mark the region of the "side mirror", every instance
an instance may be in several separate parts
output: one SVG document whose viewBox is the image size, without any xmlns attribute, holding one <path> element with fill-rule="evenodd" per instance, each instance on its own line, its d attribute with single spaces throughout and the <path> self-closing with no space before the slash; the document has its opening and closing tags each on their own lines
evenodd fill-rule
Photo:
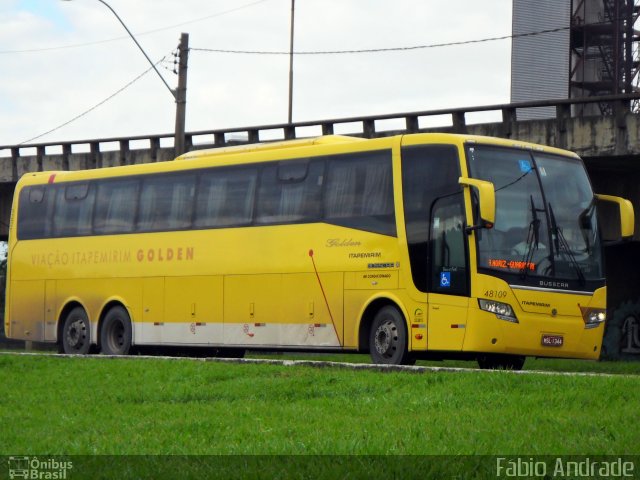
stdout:
<svg viewBox="0 0 640 480">
<path fill-rule="evenodd" d="M 483 228 L 492 229 L 495 222 L 495 191 L 493 183 L 486 181 L 472 178 L 460 177 L 459 180 L 459 184 L 468 187 L 473 187 L 478 191 L 479 211 L 480 217 L 479 224 L 467 228 L 467 233 Z"/>
<path fill-rule="evenodd" d="M 628 200 L 620 197 L 600 194 L 596 194 L 597 201 L 617 204 L 620 218 L 620 234 L 623 240 L 630 240 L 634 234 L 635 220 L 633 204 Z"/>
</svg>

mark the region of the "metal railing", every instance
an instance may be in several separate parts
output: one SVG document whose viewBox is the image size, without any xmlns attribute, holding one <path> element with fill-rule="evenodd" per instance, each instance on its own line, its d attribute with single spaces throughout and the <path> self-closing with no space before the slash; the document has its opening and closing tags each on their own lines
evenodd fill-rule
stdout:
<svg viewBox="0 0 640 480">
<path fill-rule="evenodd" d="M 447 131 L 457 133 L 465 133 L 467 129 L 466 115 L 471 113 L 490 112 L 501 112 L 502 116 L 500 136 L 510 138 L 517 119 L 517 111 L 523 109 L 555 107 L 556 111 L 555 121 L 559 140 L 566 134 L 566 123 L 572 116 L 571 107 L 578 105 L 607 103 L 613 106 L 612 110 L 618 128 L 625 128 L 625 116 L 631 114 L 630 103 L 640 99 L 640 93 L 594 97 L 551 100 L 434 110 L 300 122 L 291 124 L 287 123 L 238 128 L 220 129 L 186 132 L 186 150 L 214 147 L 220 147 L 241 143 L 255 143 L 264 140 L 264 134 L 280 130 L 284 140 L 299 138 L 297 129 L 315 127 L 324 135 L 334 134 L 337 126 L 349 124 L 361 124 L 360 130 L 348 134 L 369 138 L 401 133 L 416 133 L 426 131 Z M 74 147 L 89 145 L 87 168 L 101 168 L 101 144 L 115 143 L 119 145 L 121 164 L 129 164 L 131 142 L 140 141 L 148 142 L 149 147 L 135 150 L 149 151 L 151 161 L 157 161 L 159 150 L 173 149 L 173 145 L 166 147 L 161 146 L 161 140 L 172 141 L 175 135 L 171 133 L 84 140 L 11 145 L 0 145 L 0 152 L 8 150 L 10 154 L 6 159 L 10 158 L 17 177 L 16 163 L 22 157 L 34 157 L 32 153 L 23 156 L 21 151 L 27 149 L 35 150 L 38 170 L 42 170 L 43 157 L 48 154 L 47 149 L 54 148 L 61 151 L 63 170 L 69 168 L 69 158 L 74 152 Z M 420 119 L 437 116 L 450 116 L 451 122 L 449 126 L 420 128 Z M 377 130 L 375 122 L 397 120 L 404 122 L 404 128 L 388 131 Z M 213 141 L 194 145 L 194 137 L 210 136 Z"/>
</svg>

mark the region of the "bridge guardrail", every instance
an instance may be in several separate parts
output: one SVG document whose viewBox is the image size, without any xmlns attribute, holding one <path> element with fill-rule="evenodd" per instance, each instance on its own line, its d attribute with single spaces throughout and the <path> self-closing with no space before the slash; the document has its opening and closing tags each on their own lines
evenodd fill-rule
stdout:
<svg viewBox="0 0 640 480">
<path fill-rule="evenodd" d="M 555 117 L 557 133 L 560 145 L 566 132 L 566 121 L 572 117 L 571 107 L 589 104 L 607 105 L 616 119 L 616 127 L 626 129 L 625 116 L 631 112 L 631 105 L 640 101 L 640 93 L 592 97 L 550 100 L 445 109 L 322 120 L 222 129 L 186 132 L 186 150 L 226 146 L 241 143 L 256 143 L 265 139 L 263 134 L 280 130 L 284 140 L 299 138 L 297 129 L 311 128 L 320 129 L 323 135 L 333 134 L 337 125 L 360 124 L 360 131 L 349 134 L 369 138 L 401 132 L 414 133 L 430 130 L 465 133 L 467 129 L 466 115 L 470 113 L 491 112 L 501 112 L 500 137 L 511 138 L 518 110 L 525 109 L 555 107 L 556 113 Z M 60 156 L 60 167 L 64 170 L 70 169 L 70 156 L 75 154 L 74 147 L 82 146 L 90 148 L 84 155 L 83 167 L 88 168 L 135 163 L 132 153 L 131 142 L 140 141 L 148 142 L 149 147 L 141 149 L 149 152 L 152 162 L 173 159 L 173 145 L 162 147 L 162 141 L 174 139 L 174 133 L 158 134 L 83 140 L 10 145 L 0 145 L 0 156 L 7 151 L 11 153 L 0 160 L 11 159 L 11 177 L 16 181 L 20 174 L 18 164 L 20 159 L 33 158 L 34 154 L 23 155 L 22 150 L 35 150 L 35 164 L 29 170 L 43 171 L 43 161 L 48 149 L 54 148 L 62 153 L 54 154 Z M 420 118 L 450 116 L 452 125 L 433 128 L 420 128 Z M 391 131 L 376 130 L 376 121 L 404 120 L 405 128 Z M 101 145 L 117 143 L 120 148 L 115 151 L 101 151 Z M 194 137 L 208 137 L 214 141 L 194 145 Z M 119 157 L 107 162 L 103 161 L 106 154 Z M 240 139 L 232 137 L 240 135 Z"/>
</svg>

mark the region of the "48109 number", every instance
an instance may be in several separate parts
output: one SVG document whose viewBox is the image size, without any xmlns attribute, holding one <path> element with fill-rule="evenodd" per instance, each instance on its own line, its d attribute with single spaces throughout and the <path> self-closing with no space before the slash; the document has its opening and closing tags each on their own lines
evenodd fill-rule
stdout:
<svg viewBox="0 0 640 480">
<path fill-rule="evenodd" d="M 507 292 L 502 290 L 486 290 L 484 293 L 484 297 L 487 298 L 495 298 L 497 299 L 506 298 L 507 294 Z"/>
</svg>

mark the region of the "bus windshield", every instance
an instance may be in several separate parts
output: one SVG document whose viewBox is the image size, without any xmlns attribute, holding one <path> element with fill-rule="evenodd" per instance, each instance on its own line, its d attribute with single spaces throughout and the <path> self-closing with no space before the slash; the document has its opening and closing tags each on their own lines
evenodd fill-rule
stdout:
<svg viewBox="0 0 640 480">
<path fill-rule="evenodd" d="M 522 281 L 530 276 L 558 279 L 575 280 L 583 287 L 588 280 L 598 280 L 602 278 L 601 249 L 597 224 L 595 199 L 584 166 L 579 159 L 526 150 L 473 145 L 467 149 L 469 167 L 472 177 L 493 182 L 496 194 L 496 217 L 494 229 L 482 231 L 478 242 L 479 268 L 519 275 Z"/>
</svg>

